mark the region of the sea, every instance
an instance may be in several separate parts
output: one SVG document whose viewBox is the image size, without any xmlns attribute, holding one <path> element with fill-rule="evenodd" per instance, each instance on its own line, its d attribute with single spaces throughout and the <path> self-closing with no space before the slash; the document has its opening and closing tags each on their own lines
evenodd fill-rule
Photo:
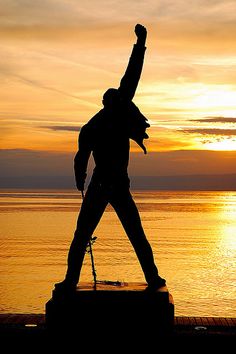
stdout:
<svg viewBox="0 0 236 354">
<path fill-rule="evenodd" d="M 168 289 L 174 300 L 175 316 L 191 316 L 236 317 L 236 191 L 178 191 L 148 190 L 142 191 L 131 191 L 139 211 L 145 233 L 152 247 L 156 264 L 162 277 L 166 279 Z M 82 200 L 80 193 L 76 190 L 22 190 L 0 190 L 0 223 L 1 227 L 0 240 L 0 260 L 1 264 L 0 291 L 0 313 L 45 313 L 46 302 L 51 298 L 54 284 L 64 279 L 66 268 L 68 250 L 74 234 L 76 223 Z M 92 246 L 94 265 L 98 280 L 129 282 L 146 282 L 133 249 L 114 210 L 109 204 L 93 234 L 96 239 Z M 93 282 L 91 253 L 86 252 L 81 274 L 80 282 Z"/>
</svg>

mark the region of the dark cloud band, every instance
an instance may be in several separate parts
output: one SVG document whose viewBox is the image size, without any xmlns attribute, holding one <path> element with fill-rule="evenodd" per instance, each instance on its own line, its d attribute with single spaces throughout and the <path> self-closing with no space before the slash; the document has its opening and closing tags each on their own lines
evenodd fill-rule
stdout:
<svg viewBox="0 0 236 354">
<path fill-rule="evenodd" d="M 191 121 L 193 121 L 197 122 L 210 123 L 236 123 L 236 118 L 234 117 L 207 117 L 203 119 L 195 119 Z"/>
<path fill-rule="evenodd" d="M 209 135 L 226 136 L 236 136 L 236 129 L 208 129 L 200 128 L 198 129 L 187 129 L 181 130 L 185 133 L 192 133 L 204 135 Z"/>
<path fill-rule="evenodd" d="M 43 126 L 42 128 L 50 129 L 56 131 L 66 131 L 79 132 L 81 128 L 80 126 L 60 126 L 54 125 L 56 126 Z"/>
</svg>

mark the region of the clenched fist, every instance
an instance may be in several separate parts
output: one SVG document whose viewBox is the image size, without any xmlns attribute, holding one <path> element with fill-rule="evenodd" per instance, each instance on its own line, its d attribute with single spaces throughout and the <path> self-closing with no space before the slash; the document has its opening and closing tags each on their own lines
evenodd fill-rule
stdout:
<svg viewBox="0 0 236 354">
<path fill-rule="evenodd" d="M 135 33 L 138 39 L 145 41 L 146 40 L 147 32 L 146 28 L 142 25 L 141 24 L 137 24 L 135 27 Z"/>
</svg>

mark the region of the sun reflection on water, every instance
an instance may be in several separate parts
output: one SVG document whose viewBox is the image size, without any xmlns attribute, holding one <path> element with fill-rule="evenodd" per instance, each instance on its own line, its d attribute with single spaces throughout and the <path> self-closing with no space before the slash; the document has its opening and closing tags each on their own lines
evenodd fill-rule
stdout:
<svg viewBox="0 0 236 354">
<path fill-rule="evenodd" d="M 229 251 L 236 251 L 236 198 L 235 194 L 231 194 L 233 195 L 228 195 L 228 199 L 230 199 L 230 202 L 225 203 L 227 204 L 222 203 L 222 207 L 220 208 L 219 215 L 220 219 L 223 221 L 219 229 L 221 237 L 221 246 L 223 249 L 227 249 Z M 227 194 L 226 197 L 227 199 Z"/>
</svg>

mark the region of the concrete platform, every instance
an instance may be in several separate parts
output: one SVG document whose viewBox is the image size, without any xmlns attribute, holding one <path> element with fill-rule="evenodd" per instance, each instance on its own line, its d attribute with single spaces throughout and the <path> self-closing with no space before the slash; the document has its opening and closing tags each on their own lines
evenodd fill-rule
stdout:
<svg viewBox="0 0 236 354">
<path fill-rule="evenodd" d="M 75 339 L 68 343 L 66 336 L 61 332 L 61 336 L 52 336 L 46 325 L 45 314 L 38 314 L 30 313 L 26 314 L 14 313 L 2 313 L 0 316 L 0 334 L 1 344 L 5 351 L 15 350 L 32 353 L 36 351 L 40 351 L 44 352 L 50 349 L 55 352 L 64 348 L 65 346 L 71 348 L 66 353 L 74 352 L 83 353 L 86 348 L 89 353 L 91 348 L 96 351 L 100 350 L 104 353 L 111 353 L 118 351 L 123 352 L 129 349 L 131 353 L 140 352 L 143 348 L 145 353 L 153 352 L 158 352 L 160 345 L 165 351 L 170 349 L 176 352 L 179 350 L 187 353 L 198 350 L 202 352 L 215 350 L 219 351 L 219 349 L 232 351 L 236 341 L 236 318 L 222 317 L 200 317 L 174 316 L 174 326 L 173 331 L 166 336 L 160 344 L 155 336 L 148 343 L 144 335 L 136 336 L 133 340 L 129 338 L 126 343 L 120 332 L 117 332 L 116 341 L 111 343 L 110 338 L 104 331 L 98 339 L 92 335 L 97 329 L 92 322 L 89 329 L 90 337 L 87 341 L 79 336 L 80 333 L 75 334 Z M 130 332 L 133 332 L 131 327 Z"/>
</svg>

